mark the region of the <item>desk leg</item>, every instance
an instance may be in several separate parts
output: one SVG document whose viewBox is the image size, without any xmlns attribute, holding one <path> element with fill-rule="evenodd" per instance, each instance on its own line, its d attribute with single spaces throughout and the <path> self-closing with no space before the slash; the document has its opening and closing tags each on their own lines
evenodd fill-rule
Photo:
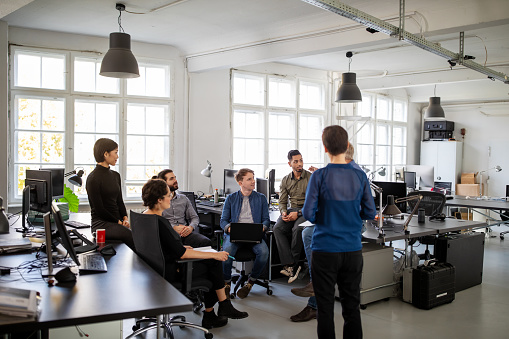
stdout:
<svg viewBox="0 0 509 339">
<path fill-rule="evenodd" d="M 273 281 L 272 280 L 271 275 L 272 277 L 272 246 L 273 236 L 270 236 L 269 239 L 269 274 L 269 282 Z"/>
<path fill-rule="evenodd" d="M 157 320 L 156 325 L 157 323 L 156 332 L 156 338 L 159 339 L 160 339 L 160 335 L 161 321 L 160 316 L 157 316 Z"/>
</svg>

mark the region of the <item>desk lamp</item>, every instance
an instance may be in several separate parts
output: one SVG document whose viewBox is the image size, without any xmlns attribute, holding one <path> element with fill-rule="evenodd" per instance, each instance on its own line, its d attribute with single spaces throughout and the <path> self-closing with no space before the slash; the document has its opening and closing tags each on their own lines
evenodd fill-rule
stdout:
<svg viewBox="0 0 509 339">
<path fill-rule="evenodd" d="M 82 181 L 82 176 L 84 175 L 84 171 L 83 168 L 80 170 L 77 169 L 82 167 L 79 167 L 73 171 L 69 172 L 64 174 L 64 177 L 70 176 L 72 177 L 68 178 L 69 183 L 70 183 L 76 186 L 81 187 L 83 182 Z"/>
<path fill-rule="evenodd" d="M 480 181 L 479 181 L 481 188 L 480 186 L 480 190 L 479 197 L 482 197 L 483 193 L 483 189 L 482 174 L 491 170 L 495 169 L 496 172 L 499 172 L 503 169 L 498 165 L 496 166 L 479 172 L 480 177 Z"/>
<path fill-rule="evenodd" d="M 370 173 L 371 180 L 373 180 L 376 174 L 380 174 L 380 176 L 386 176 L 386 171 L 385 167 L 381 167 L 375 170 Z"/>
<path fill-rule="evenodd" d="M 201 175 L 202 175 L 209 178 L 210 179 L 209 192 L 211 194 L 213 194 L 213 190 L 212 181 L 211 175 L 213 171 L 212 168 L 211 164 L 207 159 L 207 167 L 201 171 Z"/>
<path fill-rule="evenodd" d="M 404 232 L 407 236 L 409 233 L 408 229 L 408 224 L 409 224 L 413 216 L 417 210 L 420 203 L 423 198 L 421 194 L 417 195 L 401 198 L 395 200 L 396 203 L 405 202 L 414 200 L 418 200 L 416 204 L 410 214 L 405 221 L 403 226 Z M 409 256 L 405 249 L 405 266 L 406 267 L 410 267 L 410 263 L 411 251 Z M 406 250 L 408 247 L 408 237 L 406 237 L 405 240 L 405 248 Z M 397 209 L 396 205 L 394 207 Z"/>
<path fill-rule="evenodd" d="M 397 215 L 402 213 L 399 209 L 395 204 L 394 196 L 392 195 L 388 195 L 387 198 L 387 204 L 382 213 L 384 215 Z"/>
</svg>

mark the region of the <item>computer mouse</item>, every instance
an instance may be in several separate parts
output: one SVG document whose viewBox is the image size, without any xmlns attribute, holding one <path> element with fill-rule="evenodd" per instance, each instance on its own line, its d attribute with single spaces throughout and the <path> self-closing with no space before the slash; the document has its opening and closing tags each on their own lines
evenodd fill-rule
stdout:
<svg viewBox="0 0 509 339">
<path fill-rule="evenodd" d="M 112 256 L 116 254 L 116 251 L 111 244 L 104 246 L 100 251 L 100 253 L 104 256 Z"/>
<path fill-rule="evenodd" d="M 69 267 L 65 267 L 55 274 L 55 278 L 58 282 L 59 283 L 73 283 L 77 281 L 76 276 L 71 270 Z"/>
</svg>

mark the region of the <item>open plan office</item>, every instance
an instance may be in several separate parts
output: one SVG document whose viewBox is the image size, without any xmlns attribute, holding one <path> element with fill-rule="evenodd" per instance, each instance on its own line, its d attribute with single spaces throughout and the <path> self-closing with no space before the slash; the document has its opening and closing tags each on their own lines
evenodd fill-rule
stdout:
<svg viewBox="0 0 509 339">
<path fill-rule="evenodd" d="M 303 212 L 295 206 L 295 187 L 287 189 L 285 177 L 296 178 L 290 150 L 299 150 L 300 171 L 322 169 L 331 162 L 321 140 L 324 128 L 337 124 L 346 130 L 354 161 L 367 177 L 377 212 L 376 219 L 364 221 L 362 231 L 364 269 L 360 286 L 360 305 L 364 337 L 404 338 L 411 332 L 416 338 L 507 337 L 506 315 L 509 310 L 509 264 L 504 236 L 509 218 L 509 133 L 509 2 L 505 0 L 424 1 L 410 0 L 293 0 L 229 1 L 183 0 L 109 1 L 18 0 L 0 3 L 0 301 L 0 334 L 8 336 L 67 338 L 86 336 L 101 338 L 125 338 L 145 326 L 167 324 L 171 330 L 136 332 L 132 337 L 150 338 L 172 332 L 175 338 L 317 338 L 316 312 L 299 294 L 312 288 L 305 248 L 301 248 L 293 264 L 286 262 L 284 245 L 276 228 L 286 209 L 301 218 Z M 118 146 L 118 160 L 100 159 L 119 175 L 120 194 L 126 211 L 119 223 L 132 224 L 131 216 L 143 213 L 142 189 L 147 181 L 165 169 L 172 169 L 172 181 L 199 219 L 193 229 L 217 249 L 225 244 L 223 207 L 227 198 L 239 190 L 238 169 L 247 168 L 254 172 L 254 190 L 265 196 L 270 222 L 264 240 L 270 253 L 259 280 L 267 285 L 253 285 L 247 298 L 238 296 L 254 266 L 255 257 L 234 261 L 233 272 L 241 277 L 238 288 L 231 284 L 231 304 L 250 315 L 213 329 L 180 328 L 183 322 L 201 325 L 205 303 L 190 278 L 198 263 L 178 260 L 185 282 L 171 285 L 143 253 L 134 252 L 128 243 L 102 241 L 93 222 L 95 210 L 86 183 L 99 162 L 93 150 L 98 139 L 112 139 Z M 3 303 L 11 288 L 38 291 L 38 309 L 28 317 L 6 315 Z M 335 336 L 341 339 L 343 323 L 341 297 L 337 291 L 334 306 Z M 84 261 L 91 250 L 107 268 L 104 273 L 88 273 Z M 60 274 L 61 283 L 54 277 L 61 267 L 47 266 L 54 262 L 72 269 Z M 137 324 L 134 319 L 159 316 L 159 321 Z M 168 314 L 186 318 L 170 319 Z"/>
</svg>

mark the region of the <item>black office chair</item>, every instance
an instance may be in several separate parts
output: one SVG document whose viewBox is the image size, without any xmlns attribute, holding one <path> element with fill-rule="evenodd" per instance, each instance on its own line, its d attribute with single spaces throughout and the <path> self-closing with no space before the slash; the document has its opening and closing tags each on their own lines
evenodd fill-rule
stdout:
<svg viewBox="0 0 509 339">
<path fill-rule="evenodd" d="M 423 208 L 426 216 L 432 217 L 441 216 L 444 207 L 446 202 L 446 196 L 441 193 L 430 191 L 417 191 L 413 192 L 409 192 L 408 196 L 420 195 L 423 197 L 419 205 L 419 209 Z M 426 248 L 424 254 L 419 254 L 419 258 L 424 260 L 428 260 L 434 257 L 429 250 L 429 245 L 435 245 L 436 237 L 434 236 L 427 236 L 419 238 L 420 243 L 426 245 Z M 411 211 L 414 207 L 418 200 L 407 201 Z"/>
<path fill-rule="evenodd" d="M 212 226 L 211 225 L 201 224 L 201 222 L 198 226 L 199 229 L 199 233 L 204 235 L 210 238 L 214 235 Z M 198 214 L 198 212 L 195 197 L 194 192 L 191 192 L 179 191 L 179 193 L 185 195 L 190 201 L 196 213 Z"/>
<path fill-rule="evenodd" d="M 165 277 L 165 272 L 166 262 L 161 245 L 159 231 L 159 222 L 156 215 L 142 214 L 130 210 L 131 227 L 137 254 L 150 266 L 163 277 Z M 194 290 L 208 291 L 212 286 L 211 282 L 205 279 L 191 279 L 192 261 L 177 261 L 177 263 L 181 263 L 184 277 L 182 282 L 171 282 L 172 285 L 184 293 Z M 198 329 L 205 333 L 205 338 L 210 339 L 214 335 L 205 328 L 195 324 L 187 322 L 184 316 L 180 315 L 170 317 L 167 315 L 163 315 L 163 322 L 158 326 L 164 328 L 171 339 L 174 338 L 172 326 L 187 327 Z M 136 322 L 133 328 L 133 333 L 125 338 L 128 339 L 136 336 L 149 330 L 158 328 L 157 318 L 151 317 L 152 318 L 144 317 Z M 140 328 L 141 323 L 156 323 L 145 327 Z"/>
<path fill-rule="evenodd" d="M 230 298 L 235 298 L 238 289 L 242 287 L 248 280 L 249 276 L 249 272 L 246 273 L 245 267 L 247 262 L 254 261 L 256 256 L 250 247 L 245 246 L 238 249 L 237 254 L 236 252 L 234 261 L 241 262 L 241 270 L 240 274 L 236 274 L 232 275 L 232 281 L 235 285 L 232 292 L 230 294 Z M 274 294 L 270 287 L 269 282 L 265 279 L 261 282 L 258 278 L 255 282 L 255 284 L 265 288 L 268 295 Z M 215 232 L 218 251 L 222 246 L 222 236 L 224 232 L 223 230 L 216 230 Z M 268 237 L 272 236 L 273 231 L 267 231 L 266 233 Z"/>
</svg>

